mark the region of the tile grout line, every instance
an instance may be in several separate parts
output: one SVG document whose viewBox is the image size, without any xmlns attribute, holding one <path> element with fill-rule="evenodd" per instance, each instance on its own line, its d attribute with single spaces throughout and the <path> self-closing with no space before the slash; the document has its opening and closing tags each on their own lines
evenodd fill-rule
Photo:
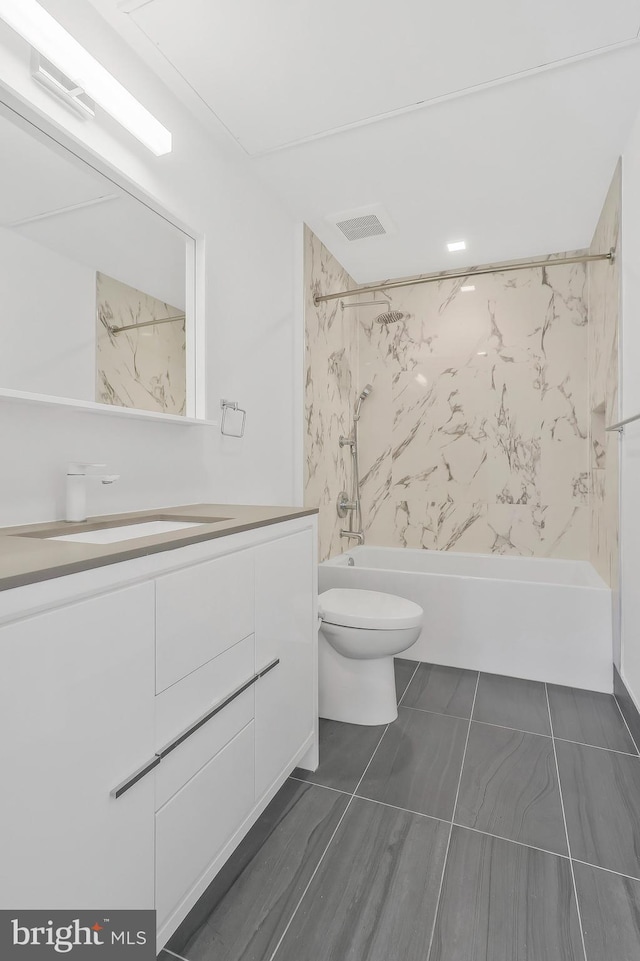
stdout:
<svg viewBox="0 0 640 961">
<path fill-rule="evenodd" d="M 518 733 L 551 739 L 552 735 L 534 731 L 527 730 L 506 725 L 502 725 L 484 721 L 471 717 L 473 723 Z M 556 741 L 561 741 L 582 746 L 591 747 L 600 750 L 608 751 L 613 753 L 636 758 L 640 757 L 640 750 L 638 754 L 593 744 L 586 741 L 578 741 L 554 735 Z M 409 710 L 468 721 L 470 719 L 459 715 L 452 715 L 409 706 L 403 704 L 402 707 Z M 635 746 L 635 742 L 629 730 L 629 733 Z"/>
<path fill-rule="evenodd" d="M 409 680 L 402 693 L 398 699 L 398 705 L 399 707 L 403 699 L 407 692 L 407 691 L 417 672 L 421 662 L 417 662 Z"/>
<path fill-rule="evenodd" d="M 427 709 L 419 708 L 399 703 L 403 708 L 421 713 L 425 713 L 432 714 L 440 716 L 451 717 L 462 720 L 467 721 L 471 718 L 465 717 L 460 715 L 448 714 L 441 712 L 432 711 Z"/>
<path fill-rule="evenodd" d="M 427 954 L 426 955 L 426 961 L 430 961 L 431 955 L 444 884 L 444 880 L 446 871 L 455 816 L 462 778 L 463 771 L 471 730 L 472 719 L 476 700 L 480 677 L 480 672 L 477 672 L 476 685 L 475 685 L 473 701 L 471 707 L 470 716 L 468 720 L 468 728 L 461 763 L 459 776 L 452 811 L 448 837 L 447 842 L 436 903 L 434 912 L 434 916 Z"/>
<path fill-rule="evenodd" d="M 273 951 L 269 957 L 269 961 L 273 961 L 313 881 L 347 813 L 356 795 L 357 790 L 365 776 L 382 741 L 388 730 L 390 725 L 387 724 L 379 739 L 365 768 L 353 792 L 350 796 L 344 811 L 337 824 L 327 844 L 286 925 Z"/>
<path fill-rule="evenodd" d="M 632 733 L 622 710 L 619 702 L 617 696 L 613 693 L 614 700 L 633 744 L 637 751 L 640 756 L 640 751 L 637 743 Z"/>
<path fill-rule="evenodd" d="M 545 691 L 550 724 L 551 728 L 553 751 L 562 813 L 569 858 L 569 863 L 578 919 L 584 959 L 588 961 L 584 935 L 584 931 L 577 889 L 567 822 L 562 788 L 559 769 L 551 710 L 547 684 L 545 681 Z"/>
<path fill-rule="evenodd" d="M 290 775 L 289 778 L 299 783 L 307 784 L 313 787 L 317 787 L 350 797 L 391 808 L 392 809 L 449 825 L 450 821 L 433 815 L 407 808 L 374 798 L 358 794 L 353 795 L 347 792 L 329 786 L 307 781 Z M 453 825 L 469 831 L 528 848 L 568 860 L 569 855 L 547 849 L 525 842 L 480 830 L 458 822 L 454 818 Z M 635 881 L 640 879 L 630 878 Z M 581 862 L 587 864 L 590 862 Z M 590 865 L 596 867 L 599 865 Z"/>
<path fill-rule="evenodd" d="M 599 870 L 604 871 L 615 876 L 627 879 L 636 882 L 640 882 L 640 877 L 636 877 L 618 872 L 600 865 L 595 864 L 581 860 L 582 859 L 573 858 L 574 863 L 580 864 Z"/>
<path fill-rule="evenodd" d="M 323 789 L 332 791 L 332 792 L 341 794 L 348 797 L 352 796 L 351 792 L 344 791 L 341 789 L 335 788 L 331 786 L 319 783 L 302 778 L 297 777 L 292 774 L 288 776 L 288 780 L 295 780 L 296 782 L 306 784 L 315 787 L 319 787 Z"/>
<path fill-rule="evenodd" d="M 393 805 L 388 802 L 358 794 L 354 795 L 336 788 L 299 778 L 290 775 L 289 779 L 294 780 L 298 783 L 306 784 L 312 787 L 316 787 L 334 792 L 350 798 L 351 797 L 387 807 L 416 816 L 446 824 L 451 822 L 438 817 L 410 809 L 404 808 L 398 805 Z M 551 855 L 569 861 L 569 855 L 547 849 L 528 843 L 478 829 L 453 820 L 453 826 L 479 834 Z M 636 877 L 590 862 L 573 857 L 573 862 L 597 869 L 636 882 L 640 882 L 640 876 Z"/>
<path fill-rule="evenodd" d="M 638 754 L 627 752 L 592 744 L 585 742 L 576 741 L 565 738 L 554 736 L 554 740 L 576 745 L 577 746 L 592 748 L 598 750 L 605 751 L 619 755 L 635 758 L 636 760 L 640 759 Z"/>
<path fill-rule="evenodd" d="M 569 856 L 558 852 L 547 849 L 540 848 L 540 847 L 510 838 L 484 831 L 458 823 L 454 819 L 453 826 L 502 841 L 530 849 L 538 851 L 542 853 L 561 858 L 565 860 L 569 860 Z"/>
<path fill-rule="evenodd" d="M 289 919 L 273 951 L 269 957 L 269 961 L 273 960 L 280 947 L 307 892 L 326 855 L 329 848 L 346 815 L 353 800 L 353 796 L 351 796 L 322 854 Z"/>
</svg>

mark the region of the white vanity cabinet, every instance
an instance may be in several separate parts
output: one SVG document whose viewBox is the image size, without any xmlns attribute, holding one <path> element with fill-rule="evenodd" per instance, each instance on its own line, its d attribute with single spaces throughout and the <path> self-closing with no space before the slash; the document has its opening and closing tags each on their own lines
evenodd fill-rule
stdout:
<svg viewBox="0 0 640 961">
<path fill-rule="evenodd" d="M 256 737 L 256 799 L 260 799 L 278 776 L 289 771 L 291 758 L 299 746 L 301 734 L 311 738 L 314 728 L 314 647 L 308 642 L 314 631 L 314 588 L 313 539 L 311 530 L 305 530 L 258 547 L 255 551 L 255 612 L 256 669 L 260 672 L 278 660 L 278 664 L 267 672 L 255 687 Z"/>
<path fill-rule="evenodd" d="M 0 831 L 1 837 L 0 906 L 4 908 L 152 908 L 154 901 L 154 779 L 145 777 L 116 799 L 111 792 L 154 756 L 154 648 L 153 585 L 152 581 L 18 620 L 0 627 L 0 694 L 2 790 L 0 800 Z"/>
<path fill-rule="evenodd" d="M 0 751 L 4 786 L 0 801 L 0 826 L 3 869 L 0 873 L 0 906 L 20 908 L 157 908 L 159 950 L 200 896 L 296 764 L 317 742 L 315 516 L 304 517 L 0 593 L 0 718 L 3 728 Z"/>
</svg>

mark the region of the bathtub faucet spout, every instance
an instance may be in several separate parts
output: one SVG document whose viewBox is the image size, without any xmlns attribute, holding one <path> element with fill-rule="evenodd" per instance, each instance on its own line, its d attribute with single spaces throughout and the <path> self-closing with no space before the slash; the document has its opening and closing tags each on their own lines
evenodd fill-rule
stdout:
<svg viewBox="0 0 640 961">
<path fill-rule="evenodd" d="M 353 538 L 357 540 L 359 544 L 364 544 L 364 534 L 362 531 L 358 531 L 340 530 L 340 536 L 343 537 Z"/>
</svg>

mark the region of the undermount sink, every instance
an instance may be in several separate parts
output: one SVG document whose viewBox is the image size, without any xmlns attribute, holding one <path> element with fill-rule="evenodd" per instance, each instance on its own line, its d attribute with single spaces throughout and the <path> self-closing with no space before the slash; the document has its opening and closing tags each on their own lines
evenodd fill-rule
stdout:
<svg viewBox="0 0 640 961">
<path fill-rule="evenodd" d="M 194 517 L 189 519 L 164 515 L 158 515 L 142 519 L 133 519 L 129 521 L 92 522 L 87 524 L 66 524 L 57 528 L 50 528 L 26 532 L 18 536 L 27 536 L 50 540 L 91 544 L 108 544 L 161 534 L 171 533 L 229 520 L 227 517 Z"/>
</svg>

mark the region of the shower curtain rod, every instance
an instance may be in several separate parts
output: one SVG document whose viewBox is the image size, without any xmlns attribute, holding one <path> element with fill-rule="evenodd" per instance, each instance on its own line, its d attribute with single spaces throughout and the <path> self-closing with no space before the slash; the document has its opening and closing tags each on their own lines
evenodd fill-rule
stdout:
<svg viewBox="0 0 640 961">
<path fill-rule="evenodd" d="M 611 248 L 607 254 L 589 254 L 560 258 L 553 260 L 541 260 L 517 263 L 495 264 L 491 266 L 470 268 L 455 271 L 424 275 L 412 279 L 400 280 L 379 283 L 323 295 L 315 294 L 313 299 L 314 305 L 318 306 L 321 302 L 380 291 L 387 291 L 403 287 L 437 282 L 443 280 L 466 278 L 481 275 L 541 267 L 548 267 L 606 260 L 613 264 L 615 257 L 615 248 Z"/>
<path fill-rule="evenodd" d="M 109 326 L 110 333 L 115 334 L 128 330 L 137 329 L 149 326 L 162 324 L 181 321 L 183 322 L 187 319 L 185 314 L 173 317 L 156 319 L 144 322 L 117 327 L 118 326 Z"/>
</svg>

